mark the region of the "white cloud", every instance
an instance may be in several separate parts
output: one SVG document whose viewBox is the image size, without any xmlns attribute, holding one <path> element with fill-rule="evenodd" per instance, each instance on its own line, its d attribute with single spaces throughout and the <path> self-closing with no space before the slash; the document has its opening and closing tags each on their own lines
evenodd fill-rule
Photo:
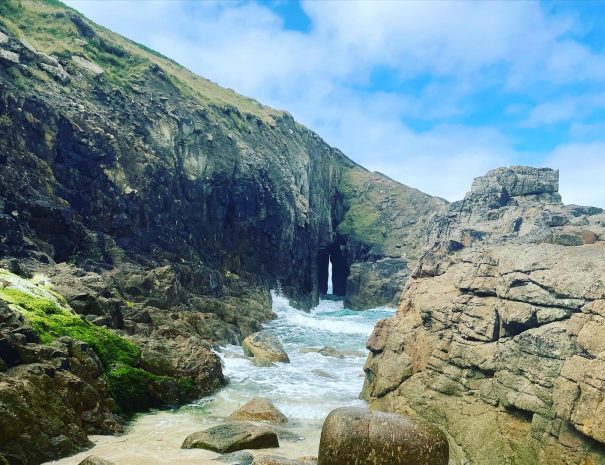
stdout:
<svg viewBox="0 0 605 465">
<path fill-rule="evenodd" d="M 605 93 L 592 93 L 571 97 L 567 97 L 560 99 L 552 100 L 538 105 L 532 109 L 523 125 L 531 127 L 538 127 L 544 125 L 552 124 L 574 120 L 580 120 L 589 116 L 595 111 L 602 110 L 605 105 Z"/>
<path fill-rule="evenodd" d="M 71 0 L 67 2 L 102 24 L 162 52 L 196 72 L 224 86 L 278 108 L 289 110 L 295 117 L 358 162 L 421 190 L 453 200 L 463 197 L 473 178 L 496 166 L 514 163 L 563 162 L 556 156 L 516 153 L 511 140 L 496 127 L 458 124 L 475 110 L 467 101 L 480 92 L 496 92 L 501 98 L 514 94 L 530 98 L 536 86 L 548 99 L 540 97 L 524 124 L 535 128 L 589 114 L 596 107 L 587 100 L 548 96 L 543 88 L 579 82 L 601 82 L 605 77 L 605 58 L 574 37 L 580 29 L 575 17 L 548 15 L 539 2 L 419 2 L 382 1 L 354 2 L 303 1 L 302 6 L 311 21 L 311 30 L 306 33 L 284 29 L 282 19 L 263 4 L 244 2 L 219 2 Z M 426 78 L 426 82 L 398 92 L 369 88 L 373 71 L 390 69 L 402 81 Z M 507 118 L 521 118 L 531 105 L 526 102 L 508 105 Z M 596 168 L 605 177 L 605 169 L 600 163 Z M 592 194 L 593 203 L 600 200 L 600 195 Z"/>
<path fill-rule="evenodd" d="M 605 170 L 605 142 L 566 144 L 556 149 L 547 159 L 549 166 L 560 170 L 560 192 L 565 203 L 605 207 L 605 189 L 602 188 Z"/>
</svg>

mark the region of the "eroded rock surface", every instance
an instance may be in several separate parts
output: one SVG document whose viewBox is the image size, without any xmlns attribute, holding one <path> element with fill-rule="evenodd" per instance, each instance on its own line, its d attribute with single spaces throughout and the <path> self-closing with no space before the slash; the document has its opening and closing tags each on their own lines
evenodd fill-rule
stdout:
<svg viewBox="0 0 605 465">
<path fill-rule="evenodd" d="M 331 412 L 325 420 L 322 430 L 317 465 L 341 465 L 345 464 L 368 465 L 448 465 L 448 442 L 443 432 L 421 419 L 389 413 L 373 412 L 360 408 L 340 408 Z"/>
<path fill-rule="evenodd" d="M 290 361 L 288 356 L 278 338 L 273 334 L 267 330 L 263 330 L 253 334 L 244 339 L 242 346 L 245 355 L 259 360 L 271 362 L 280 362 L 289 363 Z"/>
<path fill-rule="evenodd" d="M 241 422 L 234 422 L 216 426 L 204 431 L 191 434 L 185 440 L 181 447 L 186 449 L 199 448 L 222 453 L 234 452 L 246 449 L 258 449 L 279 447 L 277 435 L 273 428 L 266 426 L 259 426 L 251 423 Z"/>
<path fill-rule="evenodd" d="M 605 463 L 603 409 L 605 402 L 604 366 L 605 250 L 605 219 L 602 209 L 560 204 L 557 171 L 518 167 L 496 170 L 476 180 L 464 200 L 453 204 L 447 214 L 436 218 L 429 227 L 429 247 L 404 292 L 398 312 L 393 319 L 378 323 L 367 345 L 370 352 L 365 368 L 366 378 L 363 394 L 374 408 L 405 413 L 414 411 L 448 430 L 453 462 L 482 465 L 527 464 L 557 465 L 562 464 Z"/>
<path fill-rule="evenodd" d="M 272 423 L 284 423 L 288 421 L 287 417 L 268 399 L 262 398 L 253 398 L 230 415 L 229 418 L 233 420 L 265 421 Z"/>
</svg>

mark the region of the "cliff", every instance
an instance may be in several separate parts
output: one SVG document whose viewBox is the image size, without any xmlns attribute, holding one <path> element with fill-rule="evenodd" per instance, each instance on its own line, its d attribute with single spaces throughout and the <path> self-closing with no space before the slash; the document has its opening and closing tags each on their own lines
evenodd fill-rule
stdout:
<svg viewBox="0 0 605 465">
<path fill-rule="evenodd" d="M 443 202 L 361 168 L 294 120 L 288 113 L 272 109 L 213 84 L 152 51 L 97 26 L 56 1 L 12 0 L 2 3 L 0 27 L 2 33 L 0 77 L 1 170 L 2 254 L 51 263 L 68 262 L 93 271 L 135 263 L 147 269 L 184 263 L 211 279 L 207 285 L 217 297 L 229 292 L 229 276 L 267 288 L 279 282 L 286 293 L 302 306 L 312 305 L 326 288 L 328 256 L 332 256 L 336 293 L 347 295 L 346 281 L 352 264 L 395 257 L 403 260 L 398 269 L 417 259 L 422 228 L 432 213 L 444 207 Z"/>
<path fill-rule="evenodd" d="M 605 405 L 605 348 L 603 344 L 605 293 L 605 214 L 602 209 L 562 204 L 558 191 L 558 172 L 548 169 L 514 167 L 495 170 L 476 180 L 464 200 L 452 204 L 446 214 L 437 217 L 429 224 L 428 246 L 403 294 L 398 311 L 392 319 L 379 322 L 368 342 L 369 356 L 365 367 L 366 377 L 363 394 L 375 409 L 417 413 L 440 425 L 449 434 L 452 464 L 496 465 L 501 464 L 605 464 L 603 409 Z"/>
<path fill-rule="evenodd" d="M 197 76 L 165 57 L 102 28 L 56 0 L 5 0 L 0 3 L 0 315 L 0 457 L 29 464 L 62 456 L 87 443 L 86 434 L 118 431 L 128 411 L 186 402 L 220 387 L 225 381 L 212 345 L 239 342 L 273 316 L 269 289 L 280 287 L 300 309 L 311 307 L 328 288 L 328 262 L 332 262 L 334 291 L 358 308 L 395 303 L 404 280 L 417 260 L 428 218 L 444 209 L 447 203 L 360 167 L 285 112 L 269 108 Z M 125 354 L 102 355 L 106 341 L 124 348 Z"/>
</svg>

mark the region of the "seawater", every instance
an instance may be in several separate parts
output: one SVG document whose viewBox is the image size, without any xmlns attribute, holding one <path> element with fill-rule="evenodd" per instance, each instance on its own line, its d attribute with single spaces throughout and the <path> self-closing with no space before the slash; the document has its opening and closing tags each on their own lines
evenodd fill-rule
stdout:
<svg viewBox="0 0 605 465">
<path fill-rule="evenodd" d="M 224 365 L 224 371 L 231 383 L 214 396 L 203 399 L 189 409 L 198 409 L 205 414 L 223 417 L 254 396 L 268 397 L 289 418 L 301 420 L 323 420 L 331 410 L 340 406 L 364 405 L 358 398 L 363 384 L 363 367 L 366 352 L 365 343 L 377 320 L 392 315 L 392 310 L 377 309 L 360 312 L 344 308 L 342 301 L 323 300 L 309 314 L 292 308 L 285 297 L 273 294 L 273 310 L 279 316 L 264 326 L 279 338 L 289 356 L 291 363 L 278 363 L 274 366 L 261 368 L 253 366 L 244 356 L 240 346 L 227 346 L 220 352 Z M 357 352 L 361 355 L 342 359 L 324 356 L 318 353 L 301 351 L 306 348 L 319 348 L 330 345 L 340 351 Z M 334 379 L 314 375 L 313 370 L 321 370 L 331 375 Z"/>
<path fill-rule="evenodd" d="M 361 406 L 365 403 L 358 398 L 363 385 L 363 366 L 366 356 L 365 343 L 378 320 L 392 316 L 393 310 L 380 308 L 360 312 L 346 309 L 342 301 L 321 300 L 318 306 L 308 313 L 294 309 L 285 297 L 273 292 L 273 309 L 278 318 L 265 324 L 263 328 L 272 332 L 279 338 L 290 358 L 290 363 L 278 363 L 270 367 L 255 367 L 244 355 L 241 347 L 232 345 L 220 348 L 217 352 L 221 357 L 229 384 L 215 394 L 172 412 L 155 412 L 139 415 L 123 436 L 93 436 L 94 447 L 88 451 L 53 463 L 75 465 L 85 457 L 92 454 L 111 460 L 118 465 L 159 464 L 178 463 L 196 465 L 213 464 L 217 454 L 208 451 L 180 449 L 180 445 L 187 435 L 219 423 L 232 412 L 255 396 L 268 397 L 290 419 L 285 426 L 298 440 L 281 440 L 279 449 L 256 452 L 277 454 L 292 458 L 304 455 L 316 455 L 322 421 L 330 411 L 341 406 Z M 319 348 L 331 346 L 338 350 L 360 354 L 340 359 L 302 350 L 308 348 Z M 314 374 L 314 369 L 329 373 L 330 379 Z"/>
</svg>

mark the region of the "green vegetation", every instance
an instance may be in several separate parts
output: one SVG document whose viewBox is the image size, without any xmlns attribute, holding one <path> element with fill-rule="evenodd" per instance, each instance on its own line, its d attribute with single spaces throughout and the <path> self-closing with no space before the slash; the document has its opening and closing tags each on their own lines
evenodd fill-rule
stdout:
<svg viewBox="0 0 605 465">
<path fill-rule="evenodd" d="M 192 99 L 203 105 L 209 104 L 219 109 L 226 106 L 236 108 L 243 114 L 255 115 L 268 124 L 274 124 L 274 118 L 282 113 L 253 100 L 237 94 L 232 90 L 223 88 L 212 82 L 195 74 L 172 60 L 149 48 L 120 36 L 84 18 L 76 11 L 56 0 L 0 0 L 0 23 L 21 39 L 25 39 L 41 52 L 69 60 L 72 55 L 79 55 L 101 66 L 105 70 L 98 83 L 117 88 L 129 95 L 133 95 L 133 87 L 146 82 L 149 88 L 154 88 L 178 98 Z M 163 82 L 157 83 L 158 78 Z"/>
<path fill-rule="evenodd" d="M 154 404 L 154 399 L 150 387 L 163 381 L 171 381 L 173 378 L 155 375 L 145 370 L 128 366 L 120 366 L 108 372 L 106 376 L 108 381 L 110 392 L 116 402 L 124 412 L 131 413 L 143 410 Z"/>
<path fill-rule="evenodd" d="M 240 280 L 239 275 L 230 271 L 225 271 L 224 273 L 224 277 L 227 279 L 232 280 Z"/>
<path fill-rule="evenodd" d="M 376 205 L 383 200 L 384 195 L 377 189 L 371 189 L 370 185 L 373 174 L 362 169 L 351 169 L 345 171 L 340 183 L 339 188 L 340 192 L 344 195 L 345 203 L 346 213 L 342 221 L 339 225 L 340 232 L 347 234 L 353 234 L 360 240 L 369 244 L 382 242 L 383 238 L 381 233 L 376 224 L 379 219 L 379 214 L 376 209 Z"/>
<path fill-rule="evenodd" d="M 110 393 L 122 411 L 128 413 L 144 410 L 158 404 L 154 393 L 162 384 L 175 383 L 181 401 L 193 400 L 197 392 L 195 382 L 188 378 L 175 378 L 167 376 L 158 376 L 137 367 L 141 352 L 137 346 L 106 328 L 90 323 L 71 311 L 63 297 L 41 285 L 35 285 L 4 270 L 0 270 L 0 277 L 11 285 L 0 289 L 0 299 L 14 305 L 28 321 L 40 339 L 41 343 L 48 344 L 60 337 L 67 336 L 86 343 L 94 349 L 103 365 Z"/>
<path fill-rule="evenodd" d="M 68 336 L 87 343 L 95 350 L 106 370 L 110 369 L 117 364 L 123 364 L 130 365 L 134 364 L 140 355 L 138 348 L 130 342 L 118 336 L 109 330 L 90 323 L 51 300 L 33 296 L 18 289 L 9 288 L 0 291 L 0 298 L 19 307 L 22 313 L 28 320 L 42 343 L 48 344 L 57 338 L 63 336 Z"/>
</svg>

